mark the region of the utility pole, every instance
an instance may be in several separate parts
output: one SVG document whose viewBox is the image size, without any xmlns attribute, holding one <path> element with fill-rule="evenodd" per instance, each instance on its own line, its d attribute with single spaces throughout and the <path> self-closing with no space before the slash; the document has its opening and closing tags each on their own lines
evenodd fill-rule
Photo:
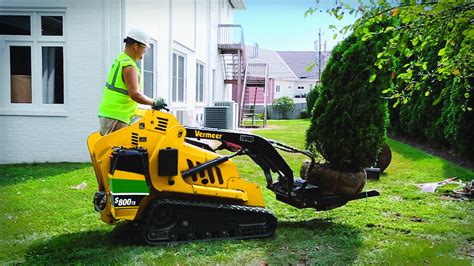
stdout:
<svg viewBox="0 0 474 266">
<path fill-rule="evenodd" d="M 318 65 L 319 71 L 318 80 L 319 84 L 321 80 L 321 60 L 322 62 L 321 57 L 321 28 L 319 28 L 319 43 L 318 41 L 319 45 L 319 50 L 318 48 L 319 54 L 319 61 Z"/>
</svg>

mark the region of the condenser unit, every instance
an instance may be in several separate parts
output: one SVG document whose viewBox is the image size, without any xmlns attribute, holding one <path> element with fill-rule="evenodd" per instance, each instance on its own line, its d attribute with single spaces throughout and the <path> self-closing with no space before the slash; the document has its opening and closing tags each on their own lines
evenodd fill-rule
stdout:
<svg viewBox="0 0 474 266">
<path fill-rule="evenodd" d="M 238 110 L 237 103 L 233 101 L 218 101 L 213 104 L 217 107 L 227 107 L 229 108 L 229 112 L 227 114 L 227 125 L 226 129 L 234 130 L 237 128 L 238 114 Z"/>
<path fill-rule="evenodd" d="M 228 120 L 229 115 L 230 111 L 230 108 L 226 106 L 209 106 L 204 108 L 204 125 L 205 127 L 214 128 L 225 129 L 229 129 Z"/>
<path fill-rule="evenodd" d="M 237 121 L 237 104 L 232 101 L 220 101 L 214 103 L 214 106 L 209 106 L 204 108 L 204 126 L 206 127 L 226 129 L 235 130 L 237 127 L 236 123 Z"/>
</svg>

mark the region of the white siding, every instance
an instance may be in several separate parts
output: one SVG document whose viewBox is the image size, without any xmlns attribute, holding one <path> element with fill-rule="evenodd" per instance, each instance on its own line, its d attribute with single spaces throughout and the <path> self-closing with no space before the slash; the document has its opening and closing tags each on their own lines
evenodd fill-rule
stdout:
<svg viewBox="0 0 474 266">
<path fill-rule="evenodd" d="M 99 126 L 97 112 L 107 74 L 114 59 L 123 49 L 122 39 L 129 27 L 139 27 L 149 32 L 157 43 L 157 95 L 166 98 L 170 103 L 172 54 L 174 50 L 187 54 L 187 64 L 186 103 L 179 105 L 170 104 L 171 109 L 183 115 L 186 124 L 197 125 L 204 106 L 216 101 L 230 99 L 232 91 L 223 84 L 223 74 L 220 56 L 217 51 L 217 24 L 228 24 L 232 22 L 232 9 L 227 0 L 40 0 L 1 0 L 0 11 L 28 11 L 58 9 L 64 10 L 65 14 L 64 28 L 65 40 L 64 50 L 65 80 L 64 89 L 65 93 L 64 106 L 60 111 L 14 111 L 0 107 L 0 163 L 77 161 L 82 162 L 90 161 L 86 141 L 89 134 L 98 130 Z M 197 61 L 204 64 L 205 95 L 204 103 L 197 105 L 195 101 L 195 70 Z M 1 90 L 9 89 L 0 86 Z"/>
<path fill-rule="evenodd" d="M 217 51 L 217 30 L 218 24 L 231 23 L 232 19 L 232 8 L 228 13 L 229 1 L 211 0 L 125 0 L 126 25 L 143 28 L 151 34 L 153 39 L 158 40 L 157 67 L 158 84 L 157 95 L 165 98 L 173 112 L 180 112 L 184 124 L 195 126 L 199 124 L 201 115 L 205 106 L 209 105 L 214 101 L 230 99 L 230 89 L 226 90 L 223 81 L 223 74 L 220 56 Z M 171 101 L 172 91 L 171 71 L 172 67 L 172 55 L 174 51 L 186 56 L 185 83 L 185 99 L 183 103 Z M 205 97 L 203 103 L 196 103 L 196 62 L 204 63 Z M 215 92 L 212 87 L 213 83 L 212 76 L 213 69 L 215 69 Z"/>
<path fill-rule="evenodd" d="M 281 98 L 279 97 L 287 96 L 293 99 L 295 103 L 302 103 L 306 102 L 306 98 L 295 98 L 296 95 L 306 94 L 308 93 L 310 89 L 310 85 L 314 86 L 316 83 L 316 81 L 312 79 L 304 80 L 291 80 L 275 79 L 275 89 L 277 85 L 280 85 L 280 92 L 275 92 L 274 97 L 274 99 Z M 298 89 L 299 85 L 300 86 L 304 87 L 304 89 Z"/>
<path fill-rule="evenodd" d="M 120 51 L 120 0 L 114 0 L 98 1 L 94 0 L 68 1 L 46 0 L 38 1 L 16 0 L 3 0 L 0 10 L 48 10 L 52 8 L 61 8 L 65 10 L 64 32 L 66 39 L 66 43 L 64 47 L 65 82 L 64 86 L 65 96 L 64 112 L 47 115 L 38 114 L 34 112 L 21 112 L 13 113 L 8 110 L 0 110 L 0 125 L 1 130 L 0 147 L 0 163 L 76 161 L 89 161 L 89 156 L 86 143 L 88 135 L 98 129 L 97 109 L 101 96 L 104 82 L 113 57 Z M 0 88 L 4 90 L 10 88 Z"/>
</svg>

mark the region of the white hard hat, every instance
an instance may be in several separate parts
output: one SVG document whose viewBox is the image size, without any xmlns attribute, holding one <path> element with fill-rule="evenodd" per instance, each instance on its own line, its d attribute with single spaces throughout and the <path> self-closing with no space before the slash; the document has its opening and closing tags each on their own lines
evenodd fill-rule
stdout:
<svg viewBox="0 0 474 266">
<path fill-rule="evenodd" d="M 150 37 L 145 31 L 135 28 L 129 30 L 126 37 L 130 38 L 147 46 L 148 47 L 150 47 L 149 42 L 150 44 Z"/>
</svg>

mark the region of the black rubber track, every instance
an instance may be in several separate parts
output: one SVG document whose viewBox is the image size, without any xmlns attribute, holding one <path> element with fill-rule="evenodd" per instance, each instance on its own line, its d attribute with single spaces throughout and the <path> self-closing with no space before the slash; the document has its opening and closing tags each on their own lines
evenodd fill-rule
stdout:
<svg viewBox="0 0 474 266">
<path fill-rule="evenodd" d="M 144 220 L 141 224 L 141 228 L 142 236 L 145 242 L 151 245 L 170 243 L 209 240 L 232 239 L 243 239 L 268 237 L 274 234 L 277 224 L 277 220 L 273 213 L 264 208 L 225 204 L 200 202 L 166 199 L 156 199 L 147 209 Z"/>
</svg>

